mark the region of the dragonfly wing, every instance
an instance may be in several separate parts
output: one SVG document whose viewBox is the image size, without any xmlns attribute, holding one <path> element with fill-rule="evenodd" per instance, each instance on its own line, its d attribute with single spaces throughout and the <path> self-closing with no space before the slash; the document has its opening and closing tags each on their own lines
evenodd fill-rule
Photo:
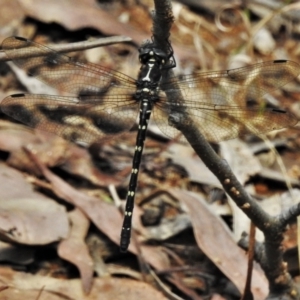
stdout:
<svg viewBox="0 0 300 300">
<path fill-rule="evenodd" d="M 177 125 L 183 124 L 192 128 L 196 125 L 199 129 L 209 141 L 214 142 L 230 139 L 250 133 L 261 134 L 277 129 L 288 127 L 296 124 L 297 120 L 292 114 L 278 109 L 268 109 L 263 101 L 261 103 L 261 97 L 265 94 L 271 92 L 296 78 L 300 72 L 300 65 L 291 61 L 272 61 L 261 63 L 238 69 L 193 74 L 184 76 L 180 78 L 173 78 L 161 84 L 161 88 L 165 91 L 157 104 L 158 109 L 155 113 L 156 122 L 163 132 L 170 137 L 178 136 L 178 132 L 175 128 L 174 119 Z M 247 104 L 255 102 L 256 106 L 247 106 Z M 169 94 L 169 100 L 165 95 Z M 181 95 L 183 99 L 180 100 Z"/>
<path fill-rule="evenodd" d="M 154 112 L 154 117 L 157 124 L 163 133 L 172 138 L 176 137 L 180 133 L 175 127 L 174 120 L 178 125 L 191 126 L 191 128 L 197 127 L 209 142 L 219 142 L 223 140 L 231 139 L 251 133 L 259 135 L 275 130 L 295 125 L 298 121 L 297 118 L 288 112 L 281 110 L 262 107 L 244 107 L 224 105 L 215 105 L 204 102 L 185 101 L 183 105 L 166 102 L 166 98 L 158 104 L 157 108 Z M 197 144 L 197 140 L 193 143 Z"/>
<path fill-rule="evenodd" d="M 222 105 L 234 105 L 247 106 L 247 103 L 252 102 L 259 104 L 263 95 L 269 93 L 295 79 L 300 74 L 300 65 L 296 62 L 284 60 L 278 61 L 270 61 L 252 65 L 245 67 L 231 70 L 196 73 L 178 78 L 174 77 L 161 85 L 162 90 L 175 91 L 180 89 L 183 98 L 192 102 L 204 102 L 204 100 L 211 104 Z"/>
<path fill-rule="evenodd" d="M 106 135 L 117 134 L 130 129 L 135 123 L 138 113 L 138 106 L 136 101 L 129 99 L 127 95 L 123 96 L 119 95 L 108 101 L 109 105 L 96 103 L 87 99 L 81 101 L 76 97 L 26 94 L 16 94 L 5 98 L 0 105 L 2 111 L 15 119 L 32 127 L 54 133 L 66 139 L 86 144 L 94 142 Z"/>
<path fill-rule="evenodd" d="M 171 121 L 169 121 L 170 115 L 170 110 L 167 105 L 163 105 L 161 104 L 163 103 L 159 102 L 153 107 L 153 119 L 155 123 L 161 131 L 164 134 L 171 139 L 176 139 L 181 142 L 185 143 L 188 141 L 183 137 L 182 133 L 173 126 Z"/>
<path fill-rule="evenodd" d="M 71 58 L 43 45 L 34 42 L 20 37 L 9 37 L 2 42 L 2 49 L 5 53 L 14 63 L 27 72 L 28 75 L 33 76 L 62 92 L 77 96 L 82 95 L 94 95 L 103 96 L 112 89 L 118 89 L 120 94 L 132 93 L 136 90 L 135 80 L 128 76 L 119 72 L 105 68 L 95 64 L 76 61 Z"/>
</svg>

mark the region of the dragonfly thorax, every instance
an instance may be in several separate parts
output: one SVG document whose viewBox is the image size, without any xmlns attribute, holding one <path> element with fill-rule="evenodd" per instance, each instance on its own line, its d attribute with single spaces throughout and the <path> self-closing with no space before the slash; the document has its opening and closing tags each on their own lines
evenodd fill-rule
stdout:
<svg viewBox="0 0 300 300">
<path fill-rule="evenodd" d="M 158 98 L 159 87 L 158 86 L 161 79 L 162 74 L 162 70 L 166 61 L 167 56 L 164 52 L 160 51 L 153 47 L 149 47 L 140 49 L 140 60 L 142 64 L 139 74 L 138 79 L 136 82 L 137 89 L 135 97 L 139 102 L 143 99 L 147 99 L 148 101 L 155 102 Z"/>
<path fill-rule="evenodd" d="M 163 68 L 168 59 L 168 57 L 166 53 L 156 48 L 153 44 L 150 44 L 145 47 L 140 48 L 139 50 L 140 54 L 139 55 L 139 59 L 142 65 L 139 73 L 138 80 L 139 81 L 146 81 L 159 84 L 158 83 L 161 78 L 161 71 Z"/>
<path fill-rule="evenodd" d="M 156 83 L 157 86 L 161 78 L 161 74 L 163 66 L 163 60 L 159 58 L 151 52 L 148 56 L 147 60 L 143 59 L 143 62 L 141 67 L 140 70 L 138 78 L 138 82 L 143 82 Z"/>
</svg>

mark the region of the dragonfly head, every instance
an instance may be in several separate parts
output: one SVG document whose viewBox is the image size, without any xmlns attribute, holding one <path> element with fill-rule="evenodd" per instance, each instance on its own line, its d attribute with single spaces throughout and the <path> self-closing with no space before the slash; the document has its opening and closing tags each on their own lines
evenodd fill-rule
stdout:
<svg viewBox="0 0 300 300">
<path fill-rule="evenodd" d="M 142 46 L 139 50 L 139 57 L 141 64 L 145 65 L 151 63 L 159 65 L 163 68 L 164 64 L 166 64 L 168 60 L 168 56 L 166 53 L 159 49 L 155 47 L 153 43 L 152 43 Z"/>
</svg>

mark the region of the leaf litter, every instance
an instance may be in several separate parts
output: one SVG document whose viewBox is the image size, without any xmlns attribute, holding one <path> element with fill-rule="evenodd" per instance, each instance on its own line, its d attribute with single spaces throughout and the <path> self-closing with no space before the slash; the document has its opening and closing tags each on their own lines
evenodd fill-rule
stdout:
<svg viewBox="0 0 300 300">
<path fill-rule="evenodd" d="M 25 265 L 31 265 L 37 246 L 52 244 L 59 255 L 78 269 L 80 280 L 67 278 L 63 280 L 51 277 L 13 271 L 7 268 L 1 268 L 2 296 L 11 299 L 19 299 L 21 292 L 23 298 L 34 299 L 41 293 L 41 299 L 110 299 L 135 298 L 164 299 L 161 293 L 154 289 L 149 283 L 123 278 L 112 277 L 112 274 L 121 274 L 141 280 L 146 273 L 141 273 L 141 277 L 136 276 L 136 262 L 130 255 L 123 257 L 110 244 L 118 245 L 122 217 L 117 207 L 113 205 L 110 195 L 104 192 L 95 197 L 95 186 L 100 189 L 112 183 L 123 198 L 126 187 L 127 171 L 122 174 L 102 172 L 95 163 L 95 153 L 102 151 L 101 145 L 92 150 L 73 145 L 46 133 L 34 132 L 1 119 L 0 148 L 3 153 L 9 153 L 8 157 L 2 157 L 6 164 L 1 163 L 0 216 L 0 236 L 4 243 L 0 254 L 11 245 L 25 254 L 24 245 L 33 250 L 24 261 Z M 221 185 L 193 153 L 186 151 L 182 145 L 167 143 L 160 138 L 160 146 L 147 145 L 147 149 L 159 149 L 160 161 L 156 155 L 146 153 L 143 165 L 144 173 L 140 178 L 138 202 L 141 206 L 134 220 L 137 241 L 143 242 L 139 248 L 133 242 L 129 249 L 132 254 L 142 253 L 143 260 L 159 272 L 171 272 L 163 280 L 172 284 L 185 295 L 196 296 L 195 290 L 204 292 L 205 280 L 193 281 L 193 285 L 187 271 L 172 277 L 172 268 L 186 263 L 176 251 L 181 247 L 188 252 L 189 231 L 193 232 L 198 253 L 202 252 L 242 291 L 246 261 L 246 255 L 240 251 L 224 223 L 209 207 L 229 207 L 226 211 L 232 211 L 233 218 L 241 220 L 230 206 L 219 199 L 212 204 L 205 203 L 202 198 L 211 187 L 219 189 Z M 122 34 L 130 36 L 137 44 L 150 36 L 151 21 L 147 12 L 140 7 L 102 5 L 98 11 L 94 1 L 66 1 L 62 10 L 61 1 L 47 2 L 48 10 L 44 9 L 45 1 L 10 1 L 10 6 L 6 6 L 15 22 L 2 18 L 9 33 L 35 38 L 42 43 L 62 37 L 73 36 L 71 31 L 89 28 L 95 28 L 105 34 Z M 199 61 L 202 69 L 225 69 L 230 59 L 232 65 L 242 62 L 232 55 L 239 46 L 244 44 L 242 25 L 234 26 L 235 32 L 219 31 L 211 21 L 181 6 L 177 6 L 178 13 L 175 25 L 174 39 L 182 43 L 174 43 L 180 73 L 191 73 Z M 95 227 L 109 239 L 107 254 L 100 254 L 108 272 L 100 278 L 93 276 L 93 263 L 86 243 L 92 231 L 102 240 Z M 149 196 L 149 204 L 165 194 L 172 195 L 174 201 L 180 204 L 175 208 L 162 197 L 165 209 L 161 214 L 161 220 L 155 228 L 145 226 L 138 220 L 144 211 L 143 200 Z M 264 174 L 249 163 L 255 158 L 243 151 L 230 152 L 221 147 L 228 161 L 233 158 L 241 161 L 236 169 L 245 184 L 258 174 Z M 295 53 L 295 42 L 287 38 L 289 44 L 269 53 L 259 54 L 257 60 L 271 60 L 283 56 L 293 60 Z M 266 292 L 266 281 L 260 271 L 255 269 L 254 284 L 256 296 L 261 298 Z M 174 180 L 180 171 L 174 167 L 176 176 L 167 171 L 171 162 L 188 172 L 188 180 Z M 193 49 L 196 42 L 193 22 L 200 22 L 202 48 Z M 122 47 L 103 47 L 103 55 L 110 55 L 116 51 L 122 52 Z M 266 29 L 276 36 L 276 25 L 290 22 L 287 17 Z M 24 87 L 15 84 L 9 92 L 22 91 L 29 83 L 25 78 Z M 167 225 L 165 238 L 156 239 L 154 235 Z M 214 3 L 204 2 L 206 11 L 215 12 Z M 210 268 L 201 272 L 216 278 L 220 276 Z M 51 37 L 41 29 L 41 23 L 52 30 Z M 134 56 L 125 57 L 120 55 L 120 61 L 133 60 Z M 121 265 L 117 266 L 106 261 L 118 262 L 124 258 Z M 247 55 L 244 61 L 253 62 L 253 56 Z M 27 16 L 35 21 L 20 22 Z M 267 190 L 272 190 L 272 184 L 264 183 Z M 129 273 L 123 265 L 129 265 L 133 270 Z M 255 181 L 251 188 L 255 192 L 258 185 Z M 132 50 L 133 46 L 126 46 L 124 52 Z M 127 66 L 128 76 L 133 68 Z M 262 13 L 261 9 L 255 10 L 252 5 L 251 10 Z M 219 298 L 220 290 L 212 297 Z M 197 195 L 184 191 L 193 190 Z M 11 34 L 1 32 L 3 37 Z M 151 133 L 151 138 L 155 138 L 155 133 Z M 32 156 L 24 148 L 30 149 Z M 30 183 L 35 183 L 35 191 Z M 289 93 L 295 88 L 292 84 Z M 181 190 L 173 189 L 179 185 Z M 295 177 L 295 184 L 300 181 Z M 291 98 L 297 97 L 295 92 Z M 16 12 L 19 17 L 13 17 Z M 126 137 L 121 142 L 128 141 Z M 235 145 L 227 147 L 233 149 Z M 232 21 L 236 22 L 235 15 Z"/>
</svg>

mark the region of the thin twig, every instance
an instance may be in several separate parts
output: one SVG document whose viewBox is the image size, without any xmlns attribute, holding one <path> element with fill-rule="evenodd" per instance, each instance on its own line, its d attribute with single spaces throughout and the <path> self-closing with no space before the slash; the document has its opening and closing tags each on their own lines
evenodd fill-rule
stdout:
<svg viewBox="0 0 300 300">
<path fill-rule="evenodd" d="M 261 208 L 254 199 L 251 198 L 233 173 L 226 161 L 220 158 L 215 152 L 188 114 L 184 115 L 186 122 L 181 122 L 176 114 L 172 115 L 172 110 L 169 116 L 169 120 L 176 128 L 182 132 L 197 154 L 214 175 L 218 178 L 224 189 L 234 201 L 257 227 L 264 233 L 265 237 L 264 252 L 261 256 L 261 261 L 262 265 L 270 284 L 270 295 L 274 292 L 276 295 L 290 293 L 297 293 L 290 276 L 287 272 L 283 260 L 283 249 L 281 246 L 284 228 L 278 218 L 272 217 Z M 171 81 L 173 86 L 170 88 L 169 78 L 174 76 L 172 70 L 169 70 L 163 74 L 162 82 L 168 82 L 168 88 L 165 92 L 170 102 L 174 99 L 178 102 L 184 103 L 184 99 L 177 84 L 174 80 Z"/>
<path fill-rule="evenodd" d="M 132 41 L 132 39 L 128 37 L 122 36 L 116 36 L 114 37 L 110 37 L 102 38 L 91 41 L 84 41 L 72 43 L 64 44 L 52 44 L 48 45 L 50 48 L 60 53 L 64 53 L 85 50 L 90 49 L 102 46 L 107 46 L 113 44 Z M 18 58 L 26 58 L 40 56 L 47 55 L 49 54 L 41 51 L 29 52 L 23 51 L 23 49 L 20 49 L 20 52 Z M 8 61 L 11 59 L 6 56 L 4 52 L 0 52 L 0 61 Z M 17 54 L 17 50 L 14 49 L 15 57 Z"/>
</svg>

